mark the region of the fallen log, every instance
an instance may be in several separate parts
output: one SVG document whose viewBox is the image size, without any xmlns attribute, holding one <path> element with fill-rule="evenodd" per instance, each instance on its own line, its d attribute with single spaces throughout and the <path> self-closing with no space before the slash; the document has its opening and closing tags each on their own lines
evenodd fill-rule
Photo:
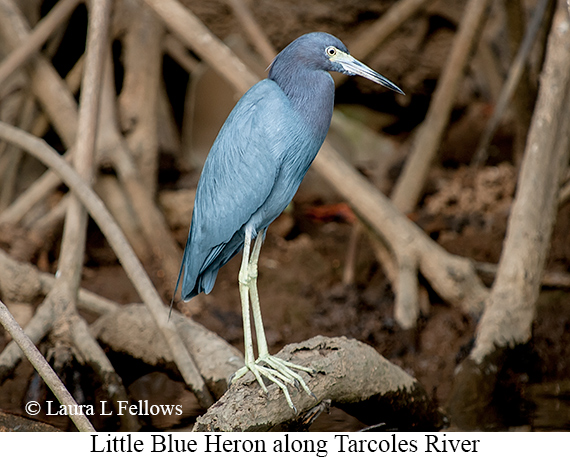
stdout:
<svg viewBox="0 0 570 457">
<path fill-rule="evenodd" d="M 268 386 L 268 395 L 264 393 L 250 373 L 232 385 L 229 390 L 197 420 L 194 431 L 268 431 L 276 428 L 294 430 L 301 428 L 307 413 L 312 414 L 319 403 L 328 402 L 352 415 L 367 424 L 385 423 L 387 427 L 405 430 L 437 430 L 443 425 L 443 416 L 417 380 L 385 359 L 371 347 L 356 340 L 344 337 L 332 338 L 317 336 L 306 341 L 285 346 L 277 355 L 283 359 L 312 368 L 317 372 L 312 375 L 302 373 L 303 378 L 315 396 L 311 397 L 302 390 L 290 389 L 291 399 L 298 410 L 298 414 L 288 406 L 285 398 L 276 384 Z"/>
</svg>

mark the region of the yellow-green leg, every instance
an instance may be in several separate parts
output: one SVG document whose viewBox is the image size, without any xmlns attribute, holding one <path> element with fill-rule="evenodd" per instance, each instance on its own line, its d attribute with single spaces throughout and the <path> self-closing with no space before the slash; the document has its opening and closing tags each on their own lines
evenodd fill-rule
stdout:
<svg viewBox="0 0 570 457">
<path fill-rule="evenodd" d="M 246 230 L 242 261 L 239 276 L 239 282 L 244 330 L 245 358 L 245 365 L 233 375 L 232 381 L 239 378 L 249 371 L 253 373 L 263 390 L 267 393 L 267 389 L 261 377 L 264 376 L 279 386 L 283 392 L 290 407 L 295 410 L 286 384 L 299 385 L 310 395 L 314 396 L 300 375 L 292 370 L 299 370 L 311 373 L 313 370 L 281 359 L 269 354 L 261 314 L 257 285 L 258 265 L 259 255 L 263 241 L 264 231 L 259 232 L 254 243 L 253 251 L 250 258 L 251 242 L 251 232 Z M 250 297 L 257 341 L 258 353 L 258 358 L 254 361 L 249 302 Z"/>
</svg>

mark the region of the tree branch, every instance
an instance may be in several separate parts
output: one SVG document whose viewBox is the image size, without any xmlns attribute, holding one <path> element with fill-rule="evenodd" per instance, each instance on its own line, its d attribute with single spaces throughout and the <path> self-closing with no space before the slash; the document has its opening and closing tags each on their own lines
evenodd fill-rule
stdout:
<svg viewBox="0 0 570 457">
<path fill-rule="evenodd" d="M 471 162 L 471 166 L 475 167 L 485 163 L 488 156 L 488 148 L 494 134 L 505 111 L 523 76 L 525 63 L 534 43 L 548 5 L 551 0 L 541 0 L 533 13 L 531 21 L 528 26 L 523 41 L 511 66 L 507 79 L 504 84 L 490 120 L 489 120 L 485 130 L 482 135 L 475 153 Z"/>
<path fill-rule="evenodd" d="M 0 87 L 5 79 L 26 62 L 35 52 L 39 50 L 52 33 L 59 28 L 62 24 L 71 14 L 82 0 L 61 0 L 55 4 L 51 11 L 40 21 L 25 41 L 5 58 L 0 65 Z"/>
<path fill-rule="evenodd" d="M 80 414 L 70 414 L 71 419 L 80 431 L 89 432 L 95 432 L 95 430 L 87 418 L 77 406 L 77 404 L 46 360 L 14 319 L 5 305 L 0 300 L 0 321 L 5 329 L 13 338 L 53 393 L 61 404 L 68 406 L 69 411 L 77 412 Z"/>
<path fill-rule="evenodd" d="M 392 199 L 397 208 L 406 213 L 412 212 L 421 196 L 430 167 L 437 152 L 448 121 L 465 67 L 480 34 L 490 0 L 469 0 L 466 6 L 460 26 L 449 57 L 441 76 L 438 80 L 437 86 L 424 121 L 416 132 L 410 153 L 407 159 L 403 170 L 393 190 Z"/>
<path fill-rule="evenodd" d="M 222 398 L 197 420 L 194 431 L 267 431 L 277 426 L 295 429 L 299 427 L 298 421 L 319 402 L 330 400 L 333 405 L 345 410 L 367 424 L 387 423 L 390 428 L 434 430 L 442 426 L 442 417 L 436 406 L 416 380 L 399 368 L 386 360 L 371 347 L 352 339 L 317 336 L 301 343 L 288 345 L 276 355 L 282 359 L 314 368 L 317 372 L 313 376 L 303 373 L 303 377 L 316 398 L 309 396 L 302 390 L 290 389 L 293 402 L 298 408 L 298 414 L 288 407 L 284 396 L 276 385 L 269 386 L 266 396 L 250 374 L 233 384 Z"/>
<path fill-rule="evenodd" d="M 405 22 L 420 10 L 428 6 L 434 0 L 401 0 L 396 2 L 376 21 L 353 38 L 350 42 L 348 46 L 352 53 L 360 59 L 366 59 L 374 50 L 378 48 Z M 335 79 L 337 86 L 343 83 L 349 76 L 340 73 Z"/>
<path fill-rule="evenodd" d="M 169 345 L 181 373 L 185 381 L 192 389 L 203 406 L 208 406 L 212 403 L 212 399 L 190 356 L 185 348 L 172 323 L 168 322 L 168 313 L 147 274 L 118 226 L 96 194 L 90 189 L 70 166 L 53 150 L 43 141 L 0 121 L 0 137 L 21 147 L 56 172 L 65 183 L 81 201 L 97 224 L 113 249 L 126 272 L 154 319 Z"/>
</svg>

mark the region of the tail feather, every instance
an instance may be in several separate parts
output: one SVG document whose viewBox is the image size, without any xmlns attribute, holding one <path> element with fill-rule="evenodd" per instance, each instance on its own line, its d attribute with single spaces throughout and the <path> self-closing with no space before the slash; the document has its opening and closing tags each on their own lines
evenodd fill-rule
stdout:
<svg viewBox="0 0 570 457">
<path fill-rule="evenodd" d="M 180 285 L 181 287 L 181 296 L 184 301 L 188 301 L 197 295 L 202 292 L 209 294 L 213 288 L 220 268 L 224 265 L 242 249 L 243 245 L 243 235 L 238 231 L 227 243 L 223 243 L 210 249 L 208 253 L 193 252 L 190 248 L 190 237 L 185 248 L 181 266 L 177 280 L 174 295 L 175 296 Z"/>
</svg>

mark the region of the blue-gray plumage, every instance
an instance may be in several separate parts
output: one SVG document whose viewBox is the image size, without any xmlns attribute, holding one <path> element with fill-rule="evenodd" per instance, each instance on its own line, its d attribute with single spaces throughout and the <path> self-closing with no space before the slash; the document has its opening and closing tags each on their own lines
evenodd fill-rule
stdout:
<svg viewBox="0 0 570 457">
<path fill-rule="evenodd" d="M 246 349 L 246 366 L 235 375 L 237 379 L 250 369 L 265 390 L 260 374 L 278 384 L 285 394 L 289 405 L 293 407 L 288 391 L 283 383 L 300 384 L 310 394 L 309 390 L 300 376 L 290 369 L 311 371 L 305 368 L 285 362 L 268 354 L 262 325 L 256 286 L 257 260 L 266 229 L 289 204 L 322 144 L 330 126 L 334 101 L 334 83 L 329 71 L 336 71 L 352 75 L 358 74 L 401 93 L 399 88 L 380 75 L 350 56 L 344 44 L 334 36 L 324 33 L 311 33 L 302 36 L 286 47 L 274 60 L 270 67 L 269 77 L 255 85 L 240 99 L 222 127 L 205 163 L 197 189 L 189 237 L 185 248 L 181 270 L 183 299 L 188 300 L 202 292 L 209 293 L 213 288 L 219 269 L 243 248 L 244 254 L 239 280 L 243 314 Z M 254 360 L 249 312 L 250 294 L 258 346 L 259 358 Z M 250 243 L 256 241 L 250 260 Z"/>
</svg>

